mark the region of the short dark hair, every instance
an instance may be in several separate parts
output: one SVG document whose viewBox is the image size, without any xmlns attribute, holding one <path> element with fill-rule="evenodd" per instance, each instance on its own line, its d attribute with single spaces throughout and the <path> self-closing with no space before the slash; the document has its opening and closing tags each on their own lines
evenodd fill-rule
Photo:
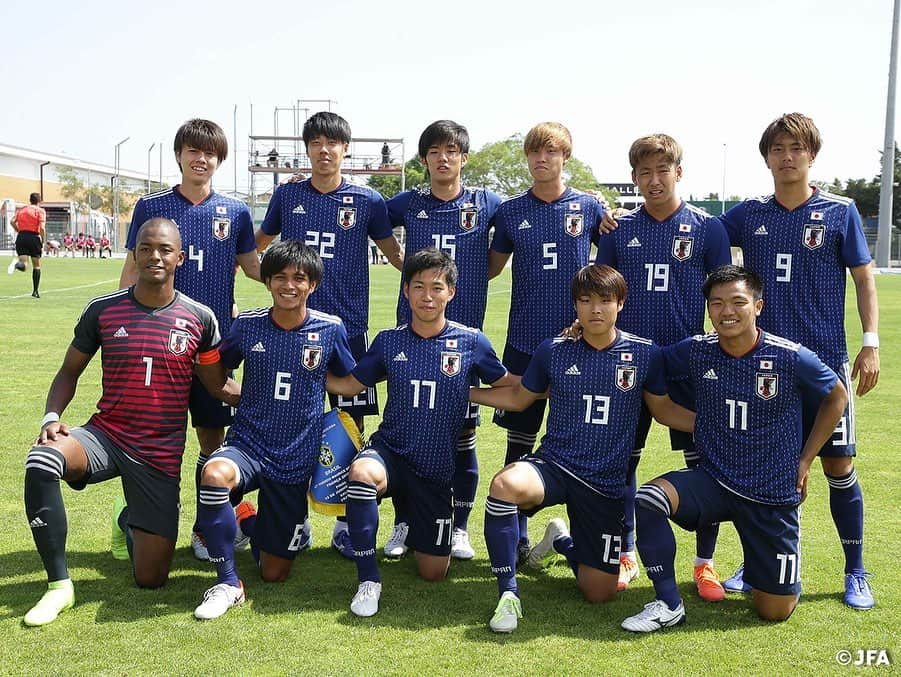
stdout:
<svg viewBox="0 0 901 677">
<path fill-rule="evenodd" d="M 174 152 L 179 155 L 185 146 L 189 146 L 207 152 L 215 153 L 220 164 L 226 160 L 228 153 L 228 144 L 226 135 L 222 128 L 214 122 L 203 119 L 195 118 L 187 121 L 180 127 L 175 136 L 174 145 Z"/>
<path fill-rule="evenodd" d="M 421 134 L 418 144 L 418 151 L 420 158 L 425 159 L 430 147 L 441 144 L 456 144 L 459 148 L 461 153 L 469 153 L 469 136 L 467 128 L 451 120 L 439 120 L 430 124 Z"/>
<path fill-rule="evenodd" d="M 762 134 L 759 144 L 759 151 L 765 160 L 776 137 L 783 133 L 788 135 L 803 146 L 812 156 L 816 156 L 821 149 L 822 139 L 819 131 L 812 119 L 800 113 L 784 114 L 769 124 Z"/>
<path fill-rule="evenodd" d="M 427 270 L 436 269 L 443 275 L 449 287 L 456 287 L 458 276 L 458 270 L 454 260 L 444 252 L 432 247 L 423 249 L 405 257 L 403 274 L 404 284 L 409 284 L 410 280 L 417 274 Z"/>
<path fill-rule="evenodd" d="M 302 136 L 304 144 L 308 146 L 311 141 L 319 136 L 323 136 L 327 139 L 335 139 L 343 143 L 351 143 L 351 129 L 349 123 L 342 117 L 334 113 L 326 111 L 320 111 L 308 118 L 303 127 Z"/>
<path fill-rule="evenodd" d="M 181 245 L 181 235 L 178 225 L 173 220 L 163 217 L 152 217 L 141 224 L 136 233 L 135 243 L 135 247 L 134 251 L 136 252 L 138 247 L 142 240 L 141 239 L 144 232 L 153 228 L 161 227 L 169 230 L 174 231 L 180 249 Z M 85 233 L 80 232 L 79 236 L 85 235 Z"/>
<path fill-rule="evenodd" d="M 744 281 L 746 285 L 751 291 L 755 301 L 762 299 L 763 282 L 759 275 L 753 271 L 744 267 L 731 264 L 727 264 L 719 267 L 712 271 L 707 277 L 703 286 L 703 292 L 706 300 L 709 300 L 713 287 L 719 285 L 739 281 Z"/>
<path fill-rule="evenodd" d="M 41 200 L 41 194 L 37 192 L 32 192 L 29 196 L 29 202 L 33 205 L 37 205 Z"/>
<path fill-rule="evenodd" d="M 265 284 L 276 274 L 289 267 L 293 267 L 306 274 L 310 281 L 318 285 L 323 275 L 323 263 L 317 251 L 301 242 L 293 240 L 286 240 L 277 243 L 268 248 L 261 261 L 260 270 L 261 279 Z"/>
<path fill-rule="evenodd" d="M 571 297 L 574 305 L 581 296 L 595 294 L 601 297 L 608 296 L 614 296 L 620 304 L 625 301 L 627 293 L 625 278 L 615 269 L 607 265 L 597 265 L 589 264 L 580 269 L 571 280 Z"/>
</svg>

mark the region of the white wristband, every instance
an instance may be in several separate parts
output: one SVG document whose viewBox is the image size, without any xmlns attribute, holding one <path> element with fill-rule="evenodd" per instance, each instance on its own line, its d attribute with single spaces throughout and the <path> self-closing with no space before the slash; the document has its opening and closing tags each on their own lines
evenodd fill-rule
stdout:
<svg viewBox="0 0 901 677">
<path fill-rule="evenodd" d="M 60 418 L 59 413 L 53 412 L 46 413 L 41 422 L 41 430 L 50 423 L 56 422 L 60 422 Z"/>
<path fill-rule="evenodd" d="M 869 347 L 878 349 L 880 344 L 879 339 L 878 333 L 874 332 L 863 332 L 862 343 L 862 347 Z"/>
</svg>

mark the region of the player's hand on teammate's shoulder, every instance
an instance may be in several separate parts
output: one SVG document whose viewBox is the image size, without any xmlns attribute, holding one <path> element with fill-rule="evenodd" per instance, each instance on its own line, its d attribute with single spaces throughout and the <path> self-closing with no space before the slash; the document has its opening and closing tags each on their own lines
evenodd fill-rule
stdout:
<svg viewBox="0 0 901 677">
<path fill-rule="evenodd" d="M 577 341 L 581 339 L 582 335 L 582 328 L 578 319 L 575 319 L 571 325 L 565 328 L 560 332 L 560 336 L 569 339 Z"/>
<path fill-rule="evenodd" d="M 851 377 L 853 381 L 859 377 L 856 393 L 859 397 L 864 395 L 874 388 L 877 384 L 880 370 L 880 360 L 878 348 L 866 347 L 862 347 L 854 361 Z"/>
<path fill-rule="evenodd" d="M 304 174 L 297 172 L 298 173 L 291 174 L 288 178 L 281 181 L 278 185 L 283 185 L 289 183 L 296 183 L 303 182 L 306 178 Z"/>
</svg>

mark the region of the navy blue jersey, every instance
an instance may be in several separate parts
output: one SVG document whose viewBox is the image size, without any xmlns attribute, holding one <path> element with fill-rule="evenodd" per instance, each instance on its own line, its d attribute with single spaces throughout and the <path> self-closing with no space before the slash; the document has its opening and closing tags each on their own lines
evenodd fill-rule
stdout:
<svg viewBox="0 0 901 677">
<path fill-rule="evenodd" d="M 501 201 L 498 195 L 483 189 L 464 188 L 457 197 L 449 201 L 443 201 L 433 196 L 430 190 L 416 190 L 400 193 L 387 202 L 389 217 L 393 226 L 403 226 L 405 230 L 405 251 L 411 254 L 428 247 L 435 247 L 447 253 L 456 263 L 459 272 L 456 294 L 446 309 L 447 318 L 466 326 L 482 328 L 487 300 L 488 234 Z M 404 296 L 402 278 L 397 307 L 397 324 L 403 324 L 410 320 L 409 304 Z"/>
<path fill-rule="evenodd" d="M 617 326 L 625 330 L 651 339 L 659 345 L 668 345 L 704 331 L 705 302 L 702 287 L 708 273 L 718 267 L 731 262 L 729 240 L 722 223 L 702 210 L 683 202 L 679 209 L 664 221 L 657 221 L 643 206 L 618 219 L 618 229 L 599 238 L 596 263 L 610 265 L 625 277 L 628 293 L 624 306 L 617 319 Z"/>
<path fill-rule="evenodd" d="M 545 202 L 535 197 L 530 190 L 501 204 L 496 215 L 496 227 L 491 249 L 500 253 L 513 253 L 511 301 L 506 343 L 523 352 L 532 354 L 542 340 L 556 335 L 573 321 L 574 315 L 570 292 L 571 280 L 578 270 L 589 263 L 591 244 L 598 241 L 598 229 L 604 210 L 594 197 L 567 187 L 563 195 L 553 202 Z"/>
<path fill-rule="evenodd" d="M 822 397 L 831 391 L 837 380 L 837 375 L 807 348 L 783 338 L 761 331 L 756 346 L 740 358 L 730 356 L 721 349 L 718 335 L 712 334 L 688 338 L 663 350 L 667 374 L 677 377 L 687 377 L 696 392 L 697 412 L 694 435 L 701 465 L 725 488 L 750 500 L 775 505 L 795 505 L 801 500 L 796 489 L 798 465 L 803 444 L 802 425 L 802 394 L 817 393 Z"/>
<path fill-rule="evenodd" d="M 628 463 L 633 450 L 636 428 L 645 390 L 656 395 L 666 394 L 661 350 L 649 340 L 619 331 L 616 340 L 604 350 L 597 350 L 584 341 L 576 341 L 560 337 L 544 340 L 537 349 L 522 379 L 522 386 L 535 393 L 549 392 L 549 413 L 546 431 L 536 455 L 552 462 L 608 498 L 621 498 L 624 489 Z"/>
<path fill-rule="evenodd" d="M 375 190 L 343 181 L 333 192 L 322 193 L 315 189 L 310 180 L 277 186 L 260 229 L 268 235 L 281 235 L 281 239 L 301 241 L 318 251 L 324 266 L 323 279 L 308 300 L 309 307 L 340 317 L 344 321 L 350 339 L 364 334 L 368 328 L 369 267 L 368 238 L 378 241 L 390 237 L 392 233 L 384 200 Z"/>
<path fill-rule="evenodd" d="M 486 383 L 492 383 L 503 377 L 506 371 L 488 340 L 479 330 L 448 322 L 444 330 L 435 337 L 423 338 L 414 333 L 408 324 L 380 332 L 352 374 L 365 386 L 373 386 L 379 381 L 387 379 L 387 399 L 381 424 L 372 437 L 372 442 L 381 444 L 407 461 L 418 476 L 444 485 L 451 482 L 456 463 L 456 445 L 469 405 L 469 387 L 475 375 Z"/>
<path fill-rule="evenodd" d="M 220 341 L 218 325 L 211 309 L 178 292 L 170 304 L 161 308 L 145 307 L 134 298 L 133 286 L 94 299 L 86 306 L 76 326 L 72 346 L 82 353 L 93 356 L 100 347 L 102 368 L 102 392 L 96 412 L 88 422 L 101 430 L 132 457 L 172 477 L 178 477 L 184 450 L 188 402 L 195 365 L 201 358 L 210 363 L 218 360 L 214 350 Z"/>
<path fill-rule="evenodd" d="M 801 343 L 815 352 L 830 366 L 837 370 L 848 359 L 844 326 L 846 269 L 869 263 L 871 259 L 862 228 L 860 216 L 853 200 L 816 189 L 809 200 L 793 210 L 788 210 L 778 203 L 774 195 L 745 201 L 727 211 L 723 219 L 733 245 L 742 248 L 745 265 L 763 278 L 765 306 L 758 320 L 759 327 Z"/>
<path fill-rule="evenodd" d="M 296 484 L 308 481 L 318 457 L 322 440 L 322 422 L 324 406 L 326 370 L 337 376 L 347 375 L 355 365 L 343 324 L 339 318 L 308 309 L 307 318 L 296 328 L 286 331 L 272 321 L 269 308 L 240 312 L 220 349 L 221 359 L 228 368 L 236 368 L 243 360 L 242 395 L 225 443 L 239 446 L 259 460 L 264 475 L 278 482 Z"/>
<path fill-rule="evenodd" d="M 234 299 L 235 269 L 237 256 L 256 250 L 250 210 L 244 202 L 212 192 L 201 204 L 194 205 L 178 191 L 177 187 L 143 196 L 136 203 L 127 238 L 127 249 L 134 251 L 138 229 L 149 219 L 159 217 L 170 219 L 178 225 L 186 258 L 184 264 L 175 270 L 175 288 L 212 309 L 224 335 L 231 325 Z"/>
</svg>

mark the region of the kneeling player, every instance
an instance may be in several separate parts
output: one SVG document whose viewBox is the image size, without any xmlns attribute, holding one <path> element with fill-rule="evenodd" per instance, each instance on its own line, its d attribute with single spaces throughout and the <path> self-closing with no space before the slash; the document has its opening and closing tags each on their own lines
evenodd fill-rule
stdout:
<svg viewBox="0 0 901 677">
<path fill-rule="evenodd" d="M 382 424 L 350 467 L 347 507 L 348 525 L 358 571 L 359 588 L 351 603 L 351 611 L 358 616 L 372 616 L 377 612 L 382 584 L 375 558 L 375 542 L 379 519 L 377 502 L 384 496 L 397 497 L 409 519 L 408 545 L 414 549 L 420 577 L 432 581 L 444 580 L 449 566 L 453 526 L 452 484 L 457 454 L 457 441 L 469 407 L 469 385 L 473 376 L 494 386 L 513 383 L 488 340 L 480 331 L 445 320 L 445 308 L 455 295 L 458 268 L 448 255 L 430 247 L 407 258 L 404 265 L 404 293 L 412 310 L 410 323 L 380 332 L 349 378 L 329 380 L 329 391 L 350 396 L 387 378 L 387 399 Z"/>
<path fill-rule="evenodd" d="M 552 519 L 542 540 L 529 552 L 528 563 L 537 567 L 556 552 L 564 555 L 575 573 L 580 590 L 589 602 L 607 602 L 616 595 L 620 560 L 625 480 L 642 402 L 646 403 L 656 419 L 679 430 L 691 431 L 694 414 L 668 400 L 659 348 L 650 341 L 618 330 L 615 324 L 626 297 L 626 284 L 620 273 L 606 265 L 582 267 L 571 281 L 571 295 L 582 330 L 581 340 L 558 337 L 541 342 L 518 386 L 491 391 L 472 389 L 472 400 L 506 410 L 522 410 L 547 394 L 550 410 L 546 433 L 537 452 L 505 467 L 493 479 L 486 504 L 485 533 L 492 569 L 498 580 L 500 599 L 489 625 L 494 632 L 513 632 L 522 614 L 516 578 L 517 546 L 519 538 L 518 511 L 530 516 L 547 506 L 565 504 L 573 532 L 571 537 L 562 519 Z"/>
<path fill-rule="evenodd" d="M 713 522 L 733 521 L 744 550 L 745 580 L 752 586 L 755 608 L 762 619 L 780 621 L 789 617 L 798 602 L 800 590 L 799 504 L 805 498 L 810 464 L 830 436 L 846 405 L 848 394 L 835 375 L 816 355 L 801 345 L 757 329 L 756 320 L 763 306 L 761 279 L 749 269 L 728 265 L 713 271 L 703 286 L 709 315 L 716 333 L 685 339 L 664 351 L 668 377 L 686 378 L 695 391 L 697 407 L 695 439 L 700 458 L 698 467 L 667 473 L 642 486 L 636 494 L 636 515 L 639 552 L 657 596 L 641 613 L 623 620 L 622 628 L 636 632 L 649 632 L 684 622 L 685 610 L 677 588 L 673 564 L 677 546 L 668 518 L 688 531 Z M 802 398 L 805 394 L 823 397 L 814 426 L 805 443 L 802 436 Z"/>
<path fill-rule="evenodd" d="M 132 556 L 135 583 L 140 587 L 160 588 L 167 579 L 176 541 L 178 524 L 180 467 L 184 449 L 188 399 L 194 372 L 211 392 L 234 406 L 240 393 L 237 384 L 226 379 L 218 358 L 219 331 L 213 311 L 174 290 L 174 274 L 185 258 L 177 225 L 168 219 L 150 219 L 138 229 L 133 257 L 138 276 L 133 286 L 92 300 L 83 311 L 62 365 L 50 387 L 39 438 L 27 457 L 24 483 L 26 514 L 48 578 L 48 591 L 25 616 L 25 625 L 45 625 L 74 604 L 74 590 L 66 562 L 67 519 L 60 489 L 60 479 L 77 489 L 121 475 L 128 507 L 117 509 L 114 530 L 114 556 L 121 560 Z M 60 421 L 60 414 L 73 398 L 79 378 L 98 349 L 102 348 L 103 391 L 95 413 L 86 425 L 70 429 Z"/>
<path fill-rule="evenodd" d="M 198 520 L 212 561 L 217 567 L 217 584 L 210 588 L 193 614 L 199 619 L 214 619 L 245 600 L 244 588 L 236 570 L 234 540 L 238 527 L 250 538 L 263 580 L 281 582 L 287 578 L 297 553 L 310 543 L 306 492 L 320 450 L 326 373 L 345 377 L 355 365 L 341 319 L 307 308 L 306 301 L 322 279 L 323 265 L 316 251 L 297 241 L 283 241 L 269 248 L 261 263 L 261 277 L 272 295 L 273 307 L 239 313 L 220 350 L 225 367 L 235 368 L 243 361 L 243 395 L 223 447 L 214 452 L 203 468 L 199 491 Z M 230 502 L 259 489 L 259 516 L 248 502 L 238 507 L 238 526 Z"/>
</svg>

